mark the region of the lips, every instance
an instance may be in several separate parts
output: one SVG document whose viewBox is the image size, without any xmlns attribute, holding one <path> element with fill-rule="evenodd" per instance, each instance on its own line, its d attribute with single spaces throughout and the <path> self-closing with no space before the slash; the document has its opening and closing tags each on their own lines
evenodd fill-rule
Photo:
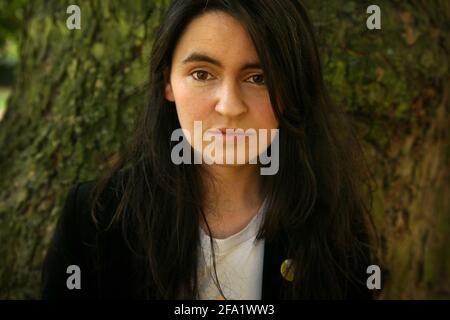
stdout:
<svg viewBox="0 0 450 320">
<path fill-rule="evenodd" d="M 246 135 L 244 130 L 238 130 L 238 128 L 220 128 L 219 131 L 223 134 L 221 135 L 232 136 L 244 136 Z"/>
<path fill-rule="evenodd" d="M 240 128 L 227 128 L 224 127 L 220 128 L 212 128 L 208 130 L 207 130 L 210 134 L 221 137 L 224 141 L 233 141 L 236 143 L 242 142 L 243 143 L 246 139 L 244 138 L 248 137 L 255 136 L 256 133 L 255 130 L 246 129 Z"/>
</svg>

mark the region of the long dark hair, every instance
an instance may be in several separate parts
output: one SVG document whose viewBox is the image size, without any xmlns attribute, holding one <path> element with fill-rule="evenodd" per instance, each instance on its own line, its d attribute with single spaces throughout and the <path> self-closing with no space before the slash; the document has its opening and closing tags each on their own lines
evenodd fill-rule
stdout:
<svg viewBox="0 0 450 320">
<path fill-rule="evenodd" d="M 367 268 L 371 223 L 364 186 L 366 179 L 361 164 L 360 149 L 345 115 L 333 104 L 326 90 L 322 76 L 322 69 L 312 25 L 300 0 L 175 0 L 170 5 L 156 35 L 151 56 L 149 102 L 142 113 L 128 150 L 120 154 L 99 179 L 95 191 L 94 201 L 100 206 L 100 196 L 111 181 L 116 181 L 120 194 L 120 203 L 110 223 L 121 226 L 125 238 L 132 251 L 145 262 L 144 283 L 148 297 L 159 299 L 175 298 L 198 299 L 197 264 L 200 218 L 207 224 L 203 210 L 204 184 L 200 178 L 200 166 L 172 163 L 170 156 L 172 146 L 170 134 L 180 126 L 174 105 L 164 98 L 165 72 L 170 67 L 173 51 L 181 34 L 191 20 L 202 13 L 217 10 L 227 13 L 238 19 L 246 28 L 253 41 L 262 65 L 273 108 L 279 122 L 280 135 L 279 144 L 279 170 L 277 174 L 264 177 L 268 213 L 257 237 L 269 241 L 281 235 L 287 240 L 287 255 L 294 260 L 295 274 L 292 286 L 282 294 L 287 298 L 346 298 L 349 283 L 356 281 L 361 270 Z M 96 221 L 101 220 L 93 209 L 93 216 Z"/>
</svg>

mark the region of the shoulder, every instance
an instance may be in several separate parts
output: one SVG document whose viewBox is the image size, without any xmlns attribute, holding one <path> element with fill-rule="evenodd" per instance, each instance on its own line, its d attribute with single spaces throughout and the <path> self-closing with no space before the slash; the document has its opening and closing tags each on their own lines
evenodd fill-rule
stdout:
<svg viewBox="0 0 450 320">
<path fill-rule="evenodd" d="M 86 246 L 93 245 L 96 240 L 98 234 L 108 226 L 114 214 L 121 199 L 121 194 L 117 177 L 114 177 L 105 183 L 104 187 L 99 189 L 99 180 L 94 180 L 82 181 L 71 185 L 66 194 L 63 208 L 60 212 L 53 238 L 53 245 L 58 245 L 61 247 L 60 251 L 66 252 L 80 252 L 84 250 Z M 98 191 L 99 196 L 95 197 Z"/>
<path fill-rule="evenodd" d="M 123 193 L 122 188 L 123 182 L 121 176 L 116 175 L 105 182 L 98 180 L 90 180 L 78 182 L 70 186 L 64 204 L 64 208 L 60 219 L 65 219 L 76 220 L 76 224 L 80 230 L 91 229 L 95 224 L 95 228 L 107 227 L 119 204 Z"/>
<path fill-rule="evenodd" d="M 102 232 L 106 223 L 114 213 L 121 198 L 116 177 L 107 183 L 101 194 L 98 206 L 94 206 L 93 197 L 98 181 L 94 180 L 78 182 L 70 186 L 66 194 L 65 200 L 50 244 L 43 262 L 42 271 L 42 295 L 44 299 L 84 298 L 97 296 L 99 290 L 96 286 L 98 279 L 98 269 L 97 265 L 100 246 L 99 240 L 105 237 Z M 76 265 L 81 269 L 84 275 L 81 279 L 81 286 L 84 290 L 68 290 L 66 286 L 67 274 L 67 266 Z M 98 208 L 99 224 L 94 221 L 92 211 L 93 207 Z M 115 233 L 108 233 L 109 236 L 117 234 Z"/>
<path fill-rule="evenodd" d="M 90 180 L 86 181 L 83 181 L 73 184 L 70 188 L 67 196 L 66 203 L 79 209 L 91 209 L 93 206 L 93 202 L 95 194 L 98 191 L 100 182 L 99 180 Z M 121 190 L 119 184 L 118 177 L 114 176 L 105 183 L 104 187 L 101 188 L 101 193 L 99 196 L 100 205 L 104 206 L 112 202 L 116 202 L 120 200 L 121 194 Z"/>
</svg>

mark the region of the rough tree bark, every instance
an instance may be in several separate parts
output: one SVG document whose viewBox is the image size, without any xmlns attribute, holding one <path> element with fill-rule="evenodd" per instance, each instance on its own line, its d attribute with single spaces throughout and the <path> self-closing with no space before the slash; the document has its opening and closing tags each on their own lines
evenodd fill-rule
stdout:
<svg viewBox="0 0 450 320">
<path fill-rule="evenodd" d="M 29 2 L 23 30 L 17 79 L 7 111 L 0 127 L 0 191 L 0 297 L 17 298 L 37 297 L 40 281 L 40 268 L 56 219 L 69 186 L 77 180 L 92 179 L 103 161 L 115 150 L 122 148 L 130 132 L 134 115 L 144 102 L 144 94 L 148 72 L 148 59 L 154 30 L 158 24 L 165 1 L 78 1 L 81 11 L 81 30 L 68 30 L 66 26 L 66 9 L 73 2 L 54 0 Z"/>
<path fill-rule="evenodd" d="M 385 282 L 381 298 L 413 299 L 428 298 L 450 298 L 450 252 L 446 246 L 450 239 L 449 162 L 449 92 L 450 88 L 449 65 L 449 32 L 450 4 L 446 1 L 416 1 L 375 1 L 382 11 L 381 30 L 368 30 L 365 25 L 366 9 L 373 2 L 365 1 L 331 1 L 323 2 L 307 1 L 318 29 L 325 66 L 326 79 L 335 99 L 357 120 L 358 130 L 364 144 L 368 161 L 378 186 L 374 195 L 374 213 L 381 239 L 381 253 Z"/>
<path fill-rule="evenodd" d="M 29 2 L 23 27 L 17 78 L 7 111 L 0 125 L 0 298 L 37 298 L 39 293 L 41 263 L 69 186 L 76 181 L 93 179 L 104 161 L 125 145 L 131 129 L 134 115 L 143 105 L 148 72 L 148 58 L 154 31 L 168 0 L 138 1 L 78 1 L 81 11 L 81 30 L 69 31 L 66 27 L 68 1 L 51 0 Z M 447 247 L 450 236 L 449 168 L 450 157 L 448 124 L 449 120 L 449 38 L 450 4 L 446 1 L 377 1 L 382 13 L 382 30 L 369 31 L 366 27 L 366 7 L 372 3 L 357 1 L 321 1 L 305 0 L 317 29 L 327 83 L 336 101 L 356 118 L 358 132 L 364 142 L 367 158 L 378 184 L 374 204 L 375 219 L 381 235 L 381 253 L 386 284 L 381 298 L 450 298 L 450 256 Z"/>
</svg>

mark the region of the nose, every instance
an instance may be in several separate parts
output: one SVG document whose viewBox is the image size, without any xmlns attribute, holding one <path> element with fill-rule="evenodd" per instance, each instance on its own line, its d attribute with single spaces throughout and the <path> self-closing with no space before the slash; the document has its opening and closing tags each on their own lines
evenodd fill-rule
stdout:
<svg viewBox="0 0 450 320">
<path fill-rule="evenodd" d="M 225 83 L 219 91 L 219 95 L 217 103 L 215 107 L 215 111 L 226 117 L 235 117 L 247 112 L 247 107 L 243 99 L 242 94 L 239 88 L 235 82 L 231 81 L 229 83 Z"/>
</svg>

